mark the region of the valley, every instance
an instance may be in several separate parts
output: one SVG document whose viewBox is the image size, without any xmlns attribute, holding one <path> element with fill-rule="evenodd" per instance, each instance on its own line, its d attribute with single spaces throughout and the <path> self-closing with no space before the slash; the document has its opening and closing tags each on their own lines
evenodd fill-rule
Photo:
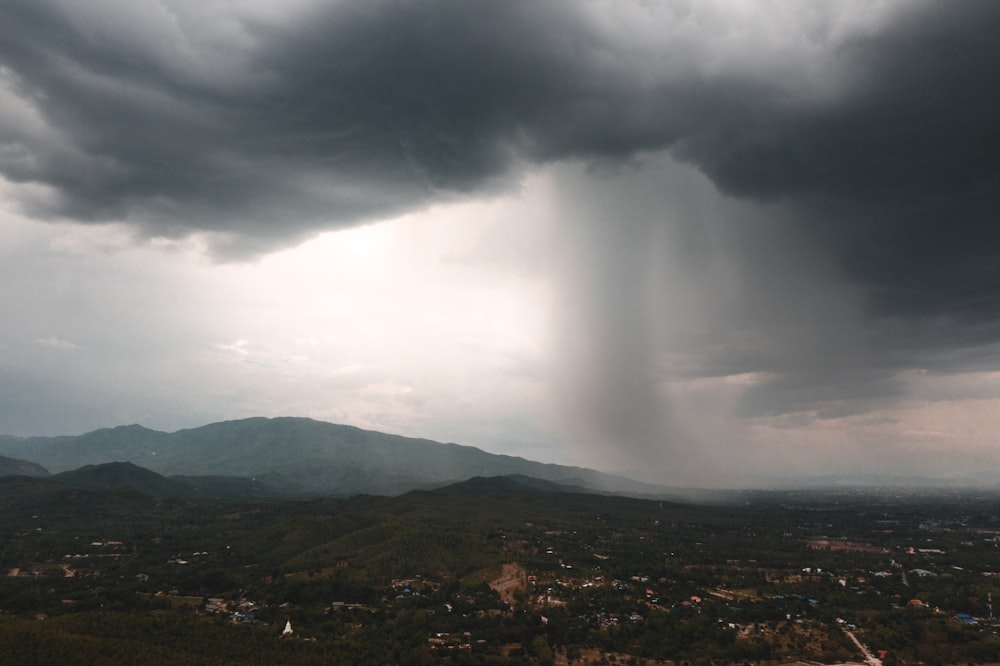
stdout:
<svg viewBox="0 0 1000 666">
<path fill-rule="evenodd" d="M 325 663 L 720 664 L 863 663 L 867 656 L 884 664 L 994 663 L 1000 661 L 1000 642 L 992 615 L 992 597 L 999 593 L 1000 513 L 994 493 L 843 489 L 793 492 L 762 491 L 734 494 L 721 502 L 697 504 L 542 490 L 517 477 L 478 477 L 430 491 L 339 499 L 237 501 L 148 494 L 130 488 L 56 483 L 47 478 L 0 478 L 0 640 L 4 663 L 67 663 L 119 663 L 123 654 L 133 663 Z"/>
</svg>

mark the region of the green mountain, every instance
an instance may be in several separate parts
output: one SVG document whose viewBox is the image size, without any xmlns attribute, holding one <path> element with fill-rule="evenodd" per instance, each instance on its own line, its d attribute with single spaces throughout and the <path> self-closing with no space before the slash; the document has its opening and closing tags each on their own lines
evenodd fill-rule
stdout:
<svg viewBox="0 0 1000 666">
<path fill-rule="evenodd" d="M 50 475 L 47 469 L 38 464 L 25 460 L 3 456 L 0 456 L 0 477 L 11 476 L 44 477 Z"/>
<path fill-rule="evenodd" d="M 473 447 L 405 437 L 307 419 L 308 418 L 257 418 L 217 423 L 173 433 L 163 433 L 135 425 L 99 430 L 75 437 L 0 439 L 0 453 L 32 460 L 52 470 L 63 471 L 89 465 L 126 460 L 163 475 L 243 477 L 256 480 L 283 493 L 349 496 L 361 493 L 395 495 L 417 488 L 430 488 L 475 477 L 520 475 L 594 491 L 663 496 L 665 489 L 584 468 L 534 462 L 518 457 L 491 454 Z"/>
</svg>

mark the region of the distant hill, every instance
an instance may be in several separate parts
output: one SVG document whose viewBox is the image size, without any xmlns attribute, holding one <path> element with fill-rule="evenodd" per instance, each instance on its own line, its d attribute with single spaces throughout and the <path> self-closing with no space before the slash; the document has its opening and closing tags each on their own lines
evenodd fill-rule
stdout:
<svg viewBox="0 0 1000 666">
<path fill-rule="evenodd" d="M 467 498 L 493 496 L 505 496 L 522 493 L 561 492 L 557 483 L 535 480 L 527 481 L 530 477 L 519 476 L 487 477 L 478 476 L 461 482 L 457 482 L 431 491 L 440 495 L 449 495 Z M 552 490 L 543 490 L 535 485 L 548 485 Z"/>
<path fill-rule="evenodd" d="M 261 482 L 243 478 L 218 476 L 177 476 L 167 477 L 129 462 L 115 462 L 92 465 L 50 476 L 45 481 L 61 485 L 111 489 L 127 488 L 152 497 L 181 497 L 211 500 L 262 500 L 278 498 L 282 495 Z"/>
<path fill-rule="evenodd" d="M 253 501 L 290 499 L 258 481 L 236 477 L 200 476 L 196 477 L 176 476 L 167 477 L 128 462 L 114 462 L 91 465 L 45 477 L 12 476 L 3 480 L 0 496 L 64 496 L 67 488 L 100 492 L 123 491 L 128 497 L 173 498 L 214 501 L 223 500 Z M 412 497 L 446 497 L 476 500 L 491 498 L 495 500 L 532 497 L 541 499 L 554 493 L 561 494 L 594 495 L 592 491 L 520 475 L 493 477 L 476 477 L 427 490 L 410 491 L 406 495 Z"/>
<path fill-rule="evenodd" d="M 4 480 L 0 496 L 64 496 L 67 489 L 86 489 L 94 491 L 127 491 L 130 498 L 140 495 L 148 498 L 183 498 L 187 499 L 257 501 L 261 500 L 288 499 L 259 481 L 235 477 L 203 476 L 177 476 L 167 477 L 129 462 L 114 462 L 91 465 L 45 477 L 29 477 L 21 475 Z M 485 498 L 508 499 L 515 497 L 540 497 L 551 493 L 593 495 L 593 491 L 520 475 L 495 477 L 477 477 L 423 491 L 410 491 L 410 496 L 435 497 L 460 497 L 468 500 Z"/>
<path fill-rule="evenodd" d="M 468 497 L 503 496 L 514 494 L 559 493 L 602 494 L 594 489 L 577 485 L 562 483 L 535 478 L 520 474 L 489 477 L 477 476 L 464 481 L 452 483 L 439 488 L 433 489 L 435 493 Z"/>
<path fill-rule="evenodd" d="M 129 488 L 154 497 L 159 497 L 184 494 L 187 488 L 182 484 L 170 480 L 157 473 L 128 462 L 115 462 L 93 465 L 87 465 L 78 469 L 53 475 L 50 480 L 61 484 L 108 488 Z"/>
<path fill-rule="evenodd" d="M 49 471 L 42 466 L 30 461 L 7 457 L 5 456 L 0 456 L 0 477 L 12 476 L 44 477 L 50 475 Z"/>
<path fill-rule="evenodd" d="M 611 492 L 663 497 L 665 489 L 588 469 L 535 462 L 518 457 L 490 454 L 477 448 L 404 437 L 301 418 L 257 418 L 217 423 L 173 433 L 159 432 L 135 425 L 98 430 L 76 437 L 0 438 L 0 453 L 25 458 L 57 472 L 95 464 L 127 461 L 164 475 L 245 477 L 285 493 L 348 496 L 362 493 L 392 495 L 476 477 L 519 475 L 572 486 L 588 491 Z"/>
</svg>

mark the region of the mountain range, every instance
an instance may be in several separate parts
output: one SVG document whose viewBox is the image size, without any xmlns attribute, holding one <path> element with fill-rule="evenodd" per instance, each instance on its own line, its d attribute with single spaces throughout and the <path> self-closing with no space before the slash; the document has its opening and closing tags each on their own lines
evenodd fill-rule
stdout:
<svg viewBox="0 0 1000 666">
<path fill-rule="evenodd" d="M 66 472 L 91 465 L 125 461 L 168 477 L 168 482 L 206 487 L 221 484 L 225 478 L 233 489 L 287 495 L 346 496 L 361 494 L 397 495 L 414 489 L 433 488 L 476 477 L 520 475 L 580 491 L 663 497 L 671 494 L 664 488 L 585 468 L 535 462 L 520 457 L 492 454 L 473 447 L 398 436 L 303 418 L 259 418 L 222 422 L 170 433 L 133 425 L 102 429 L 77 436 L 41 437 L 0 437 L 0 454 L 40 467 L 34 475 Z M 209 485 L 204 477 L 216 477 Z M 103 474 L 121 473 L 120 468 Z M 254 485 L 238 486 L 245 481 Z"/>
</svg>

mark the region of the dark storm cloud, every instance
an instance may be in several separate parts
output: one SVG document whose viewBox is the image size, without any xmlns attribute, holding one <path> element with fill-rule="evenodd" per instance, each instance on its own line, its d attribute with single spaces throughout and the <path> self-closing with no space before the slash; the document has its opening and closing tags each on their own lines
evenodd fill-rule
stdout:
<svg viewBox="0 0 1000 666">
<path fill-rule="evenodd" d="M 578 160 L 607 163 L 665 149 L 704 173 L 722 192 L 750 201 L 779 202 L 784 216 L 766 235 L 753 228 L 734 231 L 749 284 L 774 293 L 756 297 L 717 320 L 737 331 L 773 333 L 764 345 L 723 338 L 700 372 L 775 372 L 764 403 L 830 402 L 834 393 L 892 394 L 891 373 L 920 359 L 948 366 L 943 349 L 972 349 L 998 340 L 1000 227 L 995 223 L 1000 204 L 1000 39 L 1000 3 L 905 3 L 885 25 L 837 40 L 822 20 L 797 35 L 787 24 L 742 42 L 743 27 L 715 17 L 702 24 L 691 18 L 700 3 L 651 6 L 646 33 L 634 35 L 619 13 L 646 11 L 637 5 L 505 1 L 345 2 L 295 9 L 280 20 L 207 3 L 121 4 L 146 20 L 135 24 L 108 2 L 80 3 L 4 1 L 0 13 L 0 75 L 20 104 L 0 109 L 0 172 L 11 181 L 48 185 L 55 195 L 24 201 L 38 217 L 58 215 L 85 221 L 127 220 L 149 235 L 175 236 L 197 230 L 232 232 L 230 241 L 253 251 L 293 242 L 316 231 L 393 214 L 445 198 L 494 191 L 516 181 L 523 164 Z M 863 292 L 866 309 L 863 342 L 839 333 L 811 292 L 795 293 L 796 278 L 813 268 L 779 259 L 784 249 L 822 258 Z M 606 341 L 593 340 L 591 356 L 637 368 L 643 361 L 613 352 L 629 339 L 610 326 Z M 609 292 L 590 320 L 595 326 L 622 307 Z M 764 42 L 784 38 L 802 41 L 781 59 Z M 593 269 L 624 284 L 610 255 Z M 609 214 L 586 223 L 614 225 L 634 216 Z M 639 305 L 619 319 L 647 327 Z M 645 345 L 658 334 L 654 329 L 635 341 Z"/>
<path fill-rule="evenodd" d="M 108 199 L 168 193 L 200 200 L 215 186 L 247 185 L 254 157 L 267 157 L 294 170 L 355 168 L 368 177 L 388 177 L 451 190 L 474 188 L 506 167 L 512 151 L 536 158 L 626 154 L 679 142 L 679 149 L 731 192 L 760 195 L 823 191 L 879 198 L 920 188 L 962 192 L 996 174 L 995 77 L 990 76 L 999 48 L 992 37 L 1000 9 L 988 2 L 943 5 L 906 16 L 886 33 L 853 40 L 830 57 L 845 61 L 852 79 L 844 98 L 795 101 L 775 83 L 720 75 L 708 81 L 685 62 L 643 63 L 639 57 L 652 57 L 577 12 L 574 3 L 436 1 L 419 3 L 340 3 L 307 11 L 291 24 L 275 26 L 244 19 L 254 44 L 244 47 L 243 83 L 199 76 L 210 53 L 196 52 L 190 61 L 171 58 L 137 41 L 111 38 L 128 27 L 88 30 L 52 2 L 10 3 L 4 9 L 2 58 L 53 125 L 67 130 L 79 145 L 123 168 L 125 192 L 75 183 L 52 162 L 11 175 L 37 178 L 67 189 L 84 212 L 109 208 Z M 221 170 L 228 154 L 245 171 L 208 178 L 212 166 Z M 180 21 L 172 39 L 185 40 L 192 27 Z"/>
<path fill-rule="evenodd" d="M 851 73 L 847 93 L 827 102 L 757 107 L 735 103 L 731 119 L 706 126 L 681 141 L 676 152 L 699 165 L 723 190 L 740 196 L 791 198 L 817 241 L 835 253 L 847 274 L 870 290 L 873 306 L 888 315 L 954 316 L 965 324 L 995 321 L 1000 301 L 1000 274 L 995 270 L 1000 233 L 995 222 L 1000 205 L 1000 151 L 1000 80 L 995 74 L 1000 45 L 992 36 L 1000 21 L 1000 4 L 984 2 L 957 5 L 940 3 L 900 17 L 899 22 L 881 34 L 850 40 L 833 55 Z M 995 340 L 996 326 L 979 326 L 973 330 Z"/>
<path fill-rule="evenodd" d="M 884 202 L 920 194 L 927 199 L 948 195 L 976 194 L 996 183 L 999 162 L 994 147 L 1000 138 L 1000 129 L 993 120 L 1000 105 L 1000 86 L 993 75 L 1000 51 L 992 33 L 1000 22 L 1000 7 L 987 1 L 960 4 L 913 5 L 914 11 L 901 13 L 893 24 L 877 34 L 849 38 L 826 57 L 843 71 L 843 91 L 831 99 L 787 96 L 761 99 L 758 90 L 734 82 L 727 92 L 723 85 L 709 121 L 697 123 L 680 142 L 678 151 L 700 165 L 727 191 L 755 196 L 830 195 L 854 200 Z"/>
<path fill-rule="evenodd" d="M 667 147 L 705 172 L 724 192 L 738 196 L 789 201 L 814 242 L 828 248 L 849 277 L 869 290 L 872 308 L 887 315 L 955 317 L 967 324 L 993 320 L 999 311 L 1000 273 L 994 268 L 1000 233 L 994 221 L 1000 204 L 1000 80 L 994 73 L 1000 58 L 1000 6 L 993 2 L 915 6 L 878 34 L 851 38 L 821 57 L 845 80 L 826 96 L 791 90 L 780 81 L 726 74 L 705 75 L 695 66 L 698 55 L 675 52 L 667 42 L 648 53 L 573 11 L 573 5 L 441 2 L 348 7 L 318 13 L 292 34 L 269 35 L 265 42 L 283 45 L 257 61 L 279 81 L 267 98 L 290 113 L 261 104 L 261 135 L 268 120 L 296 115 L 289 129 L 300 133 L 316 159 L 345 158 L 363 173 L 384 174 L 425 194 L 475 190 L 506 171 L 514 159 L 614 158 Z M 314 139 L 327 126 L 342 130 L 328 140 Z M 296 142 L 278 134 L 273 153 Z M 994 327 L 967 329 L 993 337 Z"/>
<path fill-rule="evenodd" d="M 39 112 L 49 132 L 34 131 L 9 109 L 1 120 L 0 170 L 10 180 L 50 185 L 56 197 L 33 203 L 37 216 L 55 213 L 82 220 L 127 219 L 152 234 L 175 235 L 198 229 L 234 232 L 260 247 L 294 241 L 315 230 L 387 215 L 443 197 L 501 187 L 520 161 L 618 157 L 668 147 L 706 173 L 723 191 L 740 196 L 793 200 L 853 278 L 871 286 L 879 306 L 904 312 L 939 311 L 975 318 L 997 308 L 998 274 L 992 269 L 1000 156 L 1000 84 L 993 67 L 1000 61 L 1000 6 L 989 1 L 911 6 L 882 31 L 852 38 L 812 57 L 828 65 L 815 75 L 842 77 L 831 92 L 796 91 L 776 73 L 704 72 L 694 54 L 673 45 L 672 28 L 685 22 L 690 9 L 651 11 L 654 39 L 636 40 L 578 3 L 432 1 L 340 3 L 303 10 L 280 23 L 233 12 L 241 40 L 209 39 L 198 23 L 220 19 L 179 4 L 135 28 L 102 2 L 103 14 L 46 0 L 4 4 L 0 25 L 0 57 L 10 85 Z"/>
<path fill-rule="evenodd" d="M 444 0 L 430 3 L 348 3 L 311 10 L 284 27 L 247 19 L 243 27 L 252 44 L 242 44 L 237 64 L 214 70 L 206 60 L 216 55 L 189 44 L 190 21 L 177 20 L 164 38 L 170 47 L 155 50 L 140 39 L 118 39 L 130 29 L 125 23 L 88 26 L 55 2 L 15 3 L 2 10 L 0 58 L 18 94 L 35 106 L 52 132 L 40 136 L 7 117 L 0 168 L 8 179 L 50 185 L 58 195 L 47 212 L 82 220 L 128 219 L 147 227 L 148 233 L 174 235 L 190 230 L 230 231 L 276 243 L 312 230 L 382 216 L 441 197 L 489 189 L 504 179 L 515 160 L 592 153 L 623 154 L 656 143 L 647 135 L 663 133 L 654 112 L 640 126 L 620 122 L 620 97 L 630 95 L 631 83 L 617 84 L 593 64 L 593 50 L 603 46 L 567 5 L 550 6 L 524 2 L 469 3 Z"/>
</svg>

